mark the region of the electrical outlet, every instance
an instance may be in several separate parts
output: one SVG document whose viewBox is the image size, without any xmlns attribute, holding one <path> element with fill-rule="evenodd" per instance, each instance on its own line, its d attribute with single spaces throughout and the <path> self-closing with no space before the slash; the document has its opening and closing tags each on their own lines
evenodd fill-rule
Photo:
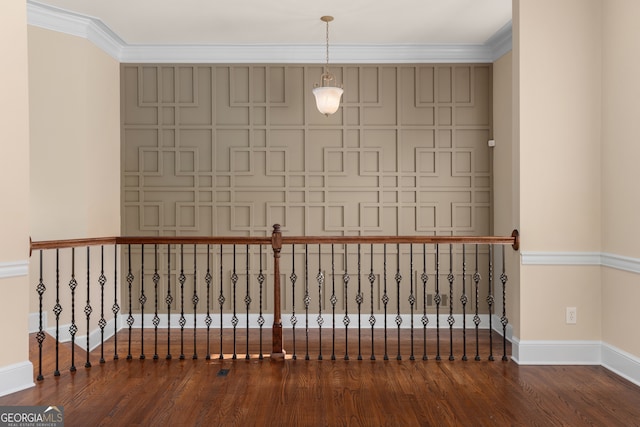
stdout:
<svg viewBox="0 0 640 427">
<path fill-rule="evenodd" d="M 566 307 L 566 323 L 569 324 L 576 324 L 577 322 L 577 311 L 576 307 Z"/>
</svg>

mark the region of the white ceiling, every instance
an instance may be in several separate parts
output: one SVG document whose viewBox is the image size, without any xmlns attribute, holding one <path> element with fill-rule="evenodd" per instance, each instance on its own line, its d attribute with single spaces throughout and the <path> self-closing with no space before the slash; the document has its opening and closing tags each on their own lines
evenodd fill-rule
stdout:
<svg viewBox="0 0 640 427">
<path fill-rule="evenodd" d="M 325 40 L 325 24 L 319 19 L 323 15 L 331 15 L 336 18 L 330 25 L 330 46 L 381 46 L 482 45 L 511 22 L 511 0 L 394 0 L 390 1 L 370 0 L 231 0 L 224 2 L 208 0 L 27 0 L 30 6 L 44 7 L 48 10 L 61 13 L 87 17 L 103 26 L 124 46 L 215 46 L 278 45 L 290 47 L 305 45 L 323 45 Z"/>
</svg>

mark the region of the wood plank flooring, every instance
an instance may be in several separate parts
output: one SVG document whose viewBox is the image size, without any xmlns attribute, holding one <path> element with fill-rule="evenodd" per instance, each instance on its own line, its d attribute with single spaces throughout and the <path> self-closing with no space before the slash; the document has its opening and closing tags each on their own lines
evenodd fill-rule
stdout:
<svg viewBox="0 0 640 427">
<path fill-rule="evenodd" d="M 193 341 L 184 340 L 185 360 L 180 360 L 179 333 L 174 334 L 169 352 L 164 342 L 158 361 L 153 359 L 153 333 L 145 331 L 145 360 L 140 360 L 140 331 L 134 331 L 132 343 L 133 360 L 127 360 L 127 331 L 118 334 L 119 360 L 113 360 L 113 339 L 105 347 L 106 364 L 99 364 L 99 349 L 90 354 L 91 368 L 85 369 L 86 353 L 77 348 L 75 354 L 76 372 L 70 372 L 70 344 L 60 344 L 60 377 L 54 377 L 55 359 L 50 351 L 54 348 L 52 337 L 45 339 L 44 379 L 32 388 L 0 398 L 0 405 L 57 405 L 65 407 L 65 426 L 413 426 L 640 426 L 640 388 L 601 367 L 595 366 L 520 366 L 512 361 L 501 361 L 501 338 L 494 336 L 496 361 L 487 361 L 487 335 L 482 336 L 482 361 L 474 361 L 475 342 L 470 343 L 469 361 L 461 361 L 460 335 L 455 336 L 455 361 L 448 361 L 449 349 L 448 342 L 443 343 L 442 360 L 437 362 L 432 354 L 436 343 L 428 341 L 429 360 L 423 362 L 421 341 L 414 361 L 409 361 L 409 336 L 401 336 L 403 359 L 398 362 L 394 346 L 389 360 L 369 360 L 371 345 L 362 351 L 364 360 L 357 360 L 357 342 L 349 341 L 350 360 L 344 361 L 344 348 L 340 347 L 336 361 L 331 360 L 331 337 L 323 337 L 323 361 L 317 360 L 319 346 L 316 334 L 310 333 L 310 361 L 305 360 L 304 333 L 297 337 L 298 359 L 292 361 L 290 353 L 284 361 L 244 359 L 247 348 L 238 344 L 238 360 L 220 359 L 212 344 L 212 360 L 205 360 L 206 348 L 198 349 L 198 360 L 192 360 Z M 249 353 L 258 354 L 257 333 L 251 339 Z M 31 355 L 37 375 L 37 345 L 33 345 Z M 265 351 L 268 355 L 270 334 L 265 331 Z M 198 343 L 202 346 L 207 338 L 198 330 Z M 288 330 L 284 340 L 291 350 L 291 336 Z M 226 334 L 224 345 L 226 354 L 231 334 Z M 193 337 L 193 331 L 185 331 L 185 337 Z M 170 352 L 172 360 L 164 358 Z"/>
</svg>

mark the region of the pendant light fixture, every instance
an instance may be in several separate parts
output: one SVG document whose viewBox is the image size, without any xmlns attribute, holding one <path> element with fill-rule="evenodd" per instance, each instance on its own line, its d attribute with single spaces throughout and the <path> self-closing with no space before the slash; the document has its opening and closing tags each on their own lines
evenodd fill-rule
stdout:
<svg viewBox="0 0 640 427">
<path fill-rule="evenodd" d="M 343 89 L 336 85 L 336 80 L 334 75 L 329 70 L 329 24 L 334 18 L 331 16 L 323 16 L 319 19 L 326 23 L 326 64 L 322 73 L 320 83 L 316 83 L 313 92 L 319 112 L 327 116 L 336 112 L 339 107 L 341 97 L 343 93 Z"/>
</svg>

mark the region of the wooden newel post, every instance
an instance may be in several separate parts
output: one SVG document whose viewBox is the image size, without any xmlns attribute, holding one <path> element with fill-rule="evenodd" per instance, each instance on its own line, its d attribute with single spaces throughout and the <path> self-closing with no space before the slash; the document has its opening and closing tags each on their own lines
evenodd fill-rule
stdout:
<svg viewBox="0 0 640 427">
<path fill-rule="evenodd" d="M 282 236 L 279 223 L 273 226 L 272 239 L 272 244 L 274 260 L 274 270 L 273 274 L 274 280 L 274 289 L 273 293 L 274 297 L 274 321 L 272 329 L 272 348 L 271 359 L 284 359 L 285 353 L 282 343 L 281 297 L 280 268 L 280 256 L 282 245 Z"/>
</svg>

